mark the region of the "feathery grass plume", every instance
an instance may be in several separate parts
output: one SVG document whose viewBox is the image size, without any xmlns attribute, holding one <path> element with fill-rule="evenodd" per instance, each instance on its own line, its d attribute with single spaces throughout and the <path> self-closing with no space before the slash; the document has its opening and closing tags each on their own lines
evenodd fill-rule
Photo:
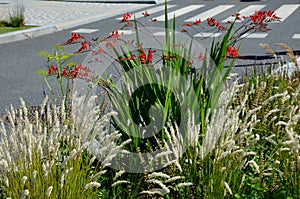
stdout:
<svg viewBox="0 0 300 199">
<path fill-rule="evenodd" d="M 167 158 L 165 159 L 169 160 L 165 163 L 165 166 L 169 164 L 171 162 L 180 170 L 178 171 L 182 171 L 181 165 L 179 164 L 179 160 L 181 157 L 183 153 L 183 140 L 182 135 L 176 123 L 173 126 L 170 122 L 169 125 L 169 129 L 165 127 L 164 128 L 166 137 L 168 138 L 168 144 L 166 140 L 163 140 L 164 144 L 164 145 L 167 149 L 166 151 L 162 152 L 162 153 L 166 154 Z M 156 157 L 160 157 L 160 155 L 158 153 Z M 156 159 L 156 161 L 161 162 L 161 161 Z M 169 153 L 170 150 L 173 153 Z"/>
<path fill-rule="evenodd" d="M 277 56 L 273 49 L 267 44 L 265 43 L 260 43 L 259 45 L 266 50 L 273 56 L 274 56 L 275 59 L 277 59 Z"/>
<path fill-rule="evenodd" d="M 161 189 L 162 189 L 164 194 L 169 193 L 170 193 L 170 191 L 168 187 L 161 181 L 156 179 L 151 179 L 146 181 L 148 182 L 146 183 L 150 183 L 159 185 Z"/>
<path fill-rule="evenodd" d="M 164 196 L 165 194 L 162 189 L 150 189 L 152 190 L 142 191 L 141 190 L 140 194 L 155 195 L 159 195 Z"/>
<path fill-rule="evenodd" d="M 24 192 L 21 197 L 21 199 L 25 199 L 29 194 L 29 190 L 27 189 L 25 190 L 24 191 Z"/>
<path fill-rule="evenodd" d="M 51 187 L 48 187 L 47 192 L 47 197 L 50 197 L 51 194 L 53 189 L 53 186 L 49 186 Z"/>
<path fill-rule="evenodd" d="M 130 183 L 132 182 L 124 180 L 120 180 L 115 182 L 110 186 L 114 187 L 121 184 L 126 184 L 124 183 L 128 184 L 132 184 Z"/>
<path fill-rule="evenodd" d="M 232 195 L 232 191 L 227 182 L 224 182 L 224 183 L 226 190 L 229 190 L 227 191 L 231 194 L 229 195 Z M 226 196 L 226 192 L 225 192 L 224 196 Z"/>
<path fill-rule="evenodd" d="M 164 173 L 160 172 L 152 172 L 152 173 L 147 175 L 148 178 L 162 177 L 163 178 L 169 179 L 170 177 L 170 176 Z"/>
<path fill-rule="evenodd" d="M 85 189 L 83 190 L 85 190 L 95 187 L 97 188 L 101 186 L 101 184 L 97 182 L 91 182 L 87 184 L 86 183 Z"/>
<path fill-rule="evenodd" d="M 286 44 L 282 43 L 278 43 L 278 45 L 285 49 L 287 51 L 287 55 L 291 58 L 292 62 L 295 64 L 297 72 L 299 72 L 299 69 L 297 59 L 295 55 L 294 54 L 294 53 L 290 47 Z"/>
<path fill-rule="evenodd" d="M 34 124 L 28 119 L 29 115 L 26 107 L 24 101 L 21 102 L 23 108 L 16 110 L 12 108 L 8 115 L 12 125 L 6 126 L 0 120 L 0 159 L 3 166 L 0 170 L 1 186 L 3 185 L 3 193 L 14 198 L 26 197 L 24 190 L 24 185 L 31 197 L 35 197 L 58 196 L 65 198 L 71 198 L 78 197 L 82 198 L 95 196 L 97 193 L 90 189 L 82 192 L 86 186 L 90 185 L 92 176 L 93 181 L 99 179 L 92 175 L 90 164 L 91 160 L 94 156 L 90 155 L 87 150 L 94 139 L 101 143 L 98 149 L 105 154 L 113 155 L 118 153 L 123 146 L 117 145 L 117 141 L 120 136 L 115 132 L 110 134 L 107 130 L 103 130 L 109 122 L 111 114 L 101 115 L 97 114 L 100 108 L 91 102 L 96 98 L 87 99 L 87 101 L 81 100 L 86 96 L 80 97 L 74 96 L 73 98 L 71 114 L 62 113 L 59 111 L 67 111 L 63 108 L 53 105 L 52 111 L 45 111 L 48 103 L 47 99 L 43 101 L 42 111 L 36 111 L 35 114 L 37 120 Z M 92 173 L 106 173 L 101 169 L 104 167 L 100 167 Z M 17 115 L 22 122 L 15 124 Z M 46 123 L 39 121 L 42 119 L 41 114 L 46 119 Z M 22 176 L 28 176 L 26 180 Z M 74 112 L 78 114 L 74 116 Z M 9 183 L 1 183 L 6 181 Z M 72 187 L 73 190 L 68 190 Z M 110 162 L 106 159 L 107 163 Z"/>
<path fill-rule="evenodd" d="M 184 187 L 187 186 L 191 186 L 194 184 L 192 183 L 188 182 L 190 183 L 180 183 L 177 185 L 175 186 L 178 188 Z"/>
<path fill-rule="evenodd" d="M 220 146 L 225 143 L 234 139 L 234 135 L 238 130 L 240 126 L 239 114 L 245 107 L 241 107 L 234 109 L 227 106 L 232 100 L 234 95 L 237 91 L 239 87 L 236 81 L 235 83 L 228 87 L 221 93 L 218 104 L 218 108 L 214 110 L 210 119 L 207 125 L 205 134 L 201 149 L 200 156 L 203 160 L 206 155 L 214 150 L 216 146 Z"/>
</svg>

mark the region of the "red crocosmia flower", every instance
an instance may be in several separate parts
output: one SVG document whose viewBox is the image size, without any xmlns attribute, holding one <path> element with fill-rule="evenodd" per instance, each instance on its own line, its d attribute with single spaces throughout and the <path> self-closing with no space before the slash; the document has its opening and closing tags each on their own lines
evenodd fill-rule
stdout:
<svg viewBox="0 0 300 199">
<path fill-rule="evenodd" d="M 217 22 L 216 26 L 219 30 L 224 31 L 222 30 L 227 30 L 227 28 L 221 25 L 220 22 Z"/>
<path fill-rule="evenodd" d="M 272 18 L 277 19 L 280 17 L 276 16 L 275 12 L 272 10 L 266 10 L 265 13 L 268 17 Z"/>
<path fill-rule="evenodd" d="M 256 24 L 262 22 L 261 18 L 261 14 L 260 13 L 262 12 L 257 12 L 256 10 L 255 15 L 250 16 L 251 19 L 254 24 Z"/>
<path fill-rule="evenodd" d="M 231 15 L 236 19 L 234 20 L 241 20 L 240 13 L 235 13 Z"/>
<path fill-rule="evenodd" d="M 209 26 L 213 26 L 216 25 L 216 19 L 212 18 L 207 18 L 207 23 Z"/>
<path fill-rule="evenodd" d="M 52 75 L 56 73 L 57 69 L 58 68 L 54 65 L 55 66 L 50 66 L 48 70 L 48 75 Z"/>
<path fill-rule="evenodd" d="M 240 55 L 237 50 L 236 47 L 229 46 L 226 52 L 227 57 L 232 58 L 236 58 L 240 57 Z"/>
<path fill-rule="evenodd" d="M 265 13 L 267 17 L 267 22 L 276 21 L 280 21 L 280 19 L 277 15 L 276 17 L 276 13 L 272 10 L 269 10 L 265 11 Z"/>
<path fill-rule="evenodd" d="M 99 54 L 102 54 L 103 53 L 103 49 L 101 48 L 99 48 L 98 51 Z"/>
<path fill-rule="evenodd" d="M 93 50 L 92 53 L 92 55 L 102 54 L 103 53 L 103 49 L 101 47 L 97 50 L 99 51 L 95 50 Z"/>
<path fill-rule="evenodd" d="M 125 13 L 123 16 L 122 21 L 121 19 L 120 24 L 122 22 L 126 22 L 131 18 L 132 14 L 128 13 Z"/>
<path fill-rule="evenodd" d="M 157 51 L 151 49 L 151 48 L 148 50 L 147 63 L 152 63 L 153 59 L 153 53 Z"/>
<path fill-rule="evenodd" d="M 252 21 L 254 24 L 258 24 L 266 22 L 270 22 L 275 20 L 279 20 L 279 19 L 274 12 L 275 11 L 266 10 L 268 11 L 255 11 L 255 14 L 251 16 L 250 17 Z"/>
<path fill-rule="evenodd" d="M 150 16 L 149 12 L 147 11 L 143 11 L 142 14 L 145 18 L 146 17 Z"/>
<path fill-rule="evenodd" d="M 193 26 L 195 24 L 193 22 L 189 22 L 191 23 L 184 24 L 181 26 Z"/>
<path fill-rule="evenodd" d="M 74 53 L 80 53 L 85 52 L 89 50 L 89 42 L 87 41 L 81 43 L 81 48 L 77 51 Z"/>
<path fill-rule="evenodd" d="M 136 60 L 136 55 L 132 55 L 132 56 L 123 57 L 119 58 L 119 61 L 123 61 Z"/>
<path fill-rule="evenodd" d="M 185 32 L 188 33 L 188 30 L 186 29 L 182 29 L 181 32 Z"/>
<path fill-rule="evenodd" d="M 143 48 L 142 50 L 141 48 L 140 53 L 141 53 L 139 59 L 140 57 L 140 60 L 142 64 L 146 64 L 147 62 L 146 58 L 146 54 Z"/>
<path fill-rule="evenodd" d="M 201 19 L 197 19 L 193 24 L 195 25 L 199 25 L 201 23 Z"/>
<path fill-rule="evenodd" d="M 72 33 L 71 38 L 69 39 L 64 43 L 61 45 L 66 45 L 75 43 L 79 42 L 82 37 L 79 33 Z"/>
<path fill-rule="evenodd" d="M 203 51 L 202 53 L 201 51 L 198 57 L 199 61 L 200 60 L 204 59 Z"/>
<path fill-rule="evenodd" d="M 129 27 L 133 24 L 129 21 L 126 21 L 128 22 L 124 25 L 123 26 L 121 29 L 122 30 L 127 27 Z"/>
<path fill-rule="evenodd" d="M 63 70 L 63 74 L 62 72 L 63 76 L 67 77 L 68 75 L 67 69 L 65 67 Z"/>
<path fill-rule="evenodd" d="M 119 38 L 120 36 L 118 30 L 114 30 L 116 31 L 112 31 L 111 36 L 111 37 L 115 38 Z"/>
</svg>

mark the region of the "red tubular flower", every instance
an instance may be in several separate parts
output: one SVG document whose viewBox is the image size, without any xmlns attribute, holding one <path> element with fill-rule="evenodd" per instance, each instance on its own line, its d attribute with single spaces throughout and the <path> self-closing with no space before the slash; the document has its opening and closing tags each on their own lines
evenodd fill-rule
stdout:
<svg viewBox="0 0 300 199">
<path fill-rule="evenodd" d="M 217 28 L 222 31 L 227 30 L 227 28 L 221 25 L 220 22 L 217 22 L 216 25 Z"/>
<path fill-rule="evenodd" d="M 201 23 L 201 19 L 197 19 L 193 24 L 195 25 L 199 25 Z"/>
<path fill-rule="evenodd" d="M 236 47 L 229 46 L 226 52 L 227 57 L 232 58 L 236 58 L 240 57 L 240 55 L 237 50 Z"/>
<path fill-rule="evenodd" d="M 181 32 L 185 32 L 188 33 L 188 30 L 186 29 L 182 29 Z"/>
<path fill-rule="evenodd" d="M 127 21 L 127 23 L 123 26 L 122 26 L 121 30 L 122 30 L 127 27 L 129 27 L 133 24 L 129 21 Z"/>
<path fill-rule="evenodd" d="M 54 64 L 54 66 L 50 66 L 48 70 L 48 75 L 52 75 L 56 73 L 57 72 L 57 68 Z"/>
<path fill-rule="evenodd" d="M 103 53 L 103 49 L 101 47 L 97 50 L 99 51 L 95 50 L 93 50 L 92 53 L 92 55 L 102 54 Z"/>
<path fill-rule="evenodd" d="M 266 16 L 264 12 L 265 11 L 255 11 L 255 14 L 251 16 L 250 17 L 253 23 L 256 24 L 264 22 L 265 18 L 266 20 Z"/>
<path fill-rule="evenodd" d="M 157 51 L 151 49 L 151 48 L 148 50 L 147 63 L 152 63 L 153 59 L 153 53 Z"/>
<path fill-rule="evenodd" d="M 61 45 L 66 45 L 75 43 L 79 42 L 82 37 L 79 33 L 72 33 L 71 38 L 69 39 L 64 43 Z"/>
<path fill-rule="evenodd" d="M 65 67 L 63 70 L 63 74 L 62 72 L 63 76 L 67 77 L 68 75 L 67 69 Z"/>
<path fill-rule="evenodd" d="M 250 17 L 253 23 L 256 24 L 265 23 L 263 22 L 279 21 L 280 18 L 277 16 L 276 15 L 274 11 L 270 10 L 265 10 L 267 11 L 255 11 L 255 14 L 251 16 Z"/>
<path fill-rule="evenodd" d="M 195 24 L 192 22 L 184 24 L 181 26 L 193 26 Z"/>
<path fill-rule="evenodd" d="M 149 12 L 147 11 L 143 11 L 142 14 L 145 18 L 146 17 L 150 16 Z"/>
<path fill-rule="evenodd" d="M 114 30 L 116 31 L 112 31 L 111 36 L 113 38 L 114 38 L 118 39 L 120 36 L 118 30 Z"/>
<path fill-rule="evenodd" d="M 267 17 L 267 22 L 276 21 L 280 21 L 280 19 L 273 10 L 266 10 L 265 13 Z"/>
<path fill-rule="evenodd" d="M 233 17 L 237 20 L 241 20 L 240 13 L 236 13 L 232 14 Z"/>
<path fill-rule="evenodd" d="M 146 64 L 147 60 L 146 59 L 146 54 L 144 50 L 142 49 L 139 51 L 141 52 L 140 57 L 139 57 L 142 64 Z"/>
<path fill-rule="evenodd" d="M 214 18 L 207 18 L 207 23 L 209 26 L 213 26 L 216 25 L 216 19 Z"/>
<path fill-rule="evenodd" d="M 131 18 L 132 14 L 128 13 L 125 13 L 123 16 L 122 21 L 121 19 L 120 23 L 125 22 L 126 22 Z"/>
<path fill-rule="evenodd" d="M 81 43 L 81 48 L 77 51 L 74 53 L 81 53 L 85 52 L 89 50 L 89 42 L 87 41 Z"/>
<path fill-rule="evenodd" d="M 205 58 L 202 51 L 201 53 L 200 51 L 198 58 L 199 60 L 203 60 Z"/>
</svg>

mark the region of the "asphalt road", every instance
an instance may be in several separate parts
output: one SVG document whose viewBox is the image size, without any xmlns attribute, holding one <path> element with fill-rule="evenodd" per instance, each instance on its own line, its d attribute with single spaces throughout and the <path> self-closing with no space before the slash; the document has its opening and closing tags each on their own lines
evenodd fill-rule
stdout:
<svg viewBox="0 0 300 199">
<path fill-rule="evenodd" d="M 83 25 L 51 34 L 12 43 L 0 45 L 0 113 L 4 112 L 11 104 L 18 108 L 20 102 L 19 98 L 21 97 L 30 105 L 37 105 L 42 102 L 44 81 L 36 73 L 37 70 L 47 67 L 44 60 L 36 53 L 41 49 L 49 52 L 53 51 L 55 45 L 62 43 L 70 37 L 72 31 L 80 29 L 100 29 L 97 32 L 88 34 L 88 37 L 98 37 L 103 38 L 109 35 L 112 31 L 120 28 L 119 20 L 116 18 L 121 16 L 117 16 L 102 20 L 88 24 Z M 266 53 L 266 51 L 259 46 L 259 43 L 267 43 L 276 51 L 282 51 L 282 48 L 277 45 L 277 43 L 285 43 L 294 50 L 300 50 L 300 39 L 296 37 L 300 34 L 300 0 L 274 0 L 260 1 L 242 2 L 235 0 L 221 1 L 223 0 L 188 0 L 184 1 L 178 0 L 172 0 L 169 5 L 175 5 L 168 10 L 171 12 L 175 11 L 176 15 L 176 26 L 179 31 L 183 28 L 182 24 L 187 23 L 187 20 L 194 17 L 199 14 L 221 5 L 233 5 L 222 11 L 216 10 L 210 12 L 219 14 L 213 15 L 218 21 L 222 21 L 228 17 L 233 13 L 252 5 L 264 5 L 263 10 L 278 10 L 281 6 L 292 4 L 299 7 L 284 19 L 283 23 L 275 23 L 269 25 L 273 29 L 261 38 L 246 38 L 242 40 L 240 51 L 242 55 L 250 54 L 257 55 Z M 145 26 L 164 27 L 164 21 L 151 22 L 140 17 Z M 211 38 L 205 39 L 197 36 L 196 40 L 209 49 Z M 77 51 L 79 46 L 73 45 L 66 49 L 67 53 Z M 75 61 L 80 63 L 85 59 L 85 54 L 76 56 Z M 150 16 L 157 19 L 165 12 L 162 10 Z M 156 8 L 159 5 L 154 5 L 146 9 Z M 185 11 L 180 12 L 180 9 L 188 7 Z M 197 34 L 191 30 L 190 34 Z M 144 10 L 136 10 L 139 13 Z M 204 5 L 198 7 L 195 5 Z M 217 8 L 224 9 L 222 7 Z"/>
</svg>

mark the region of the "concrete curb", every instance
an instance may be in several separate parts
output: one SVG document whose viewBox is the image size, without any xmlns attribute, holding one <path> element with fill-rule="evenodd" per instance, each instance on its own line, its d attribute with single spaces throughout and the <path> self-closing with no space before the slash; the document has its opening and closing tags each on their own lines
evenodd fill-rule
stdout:
<svg viewBox="0 0 300 199">
<path fill-rule="evenodd" d="M 18 31 L 8 33 L 0 34 L 0 44 L 4 44 L 8 43 L 32 38 L 47 34 L 48 34 L 59 31 L 58 27 L 54 25 L 52 26 L 45 26 L 34 28 Z"/>
</svg>

